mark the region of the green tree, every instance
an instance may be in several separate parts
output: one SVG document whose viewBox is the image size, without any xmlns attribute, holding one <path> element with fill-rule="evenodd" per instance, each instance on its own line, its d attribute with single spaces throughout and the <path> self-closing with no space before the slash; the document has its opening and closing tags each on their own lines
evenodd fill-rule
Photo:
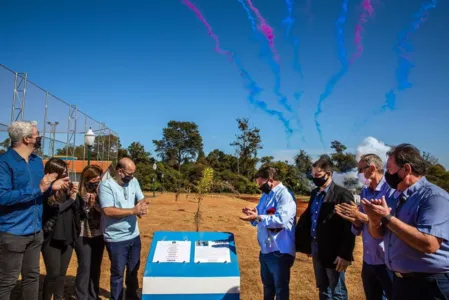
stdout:
<svg viewBox="0 0 449 300">
<path fill-rule="evenodd" d="M 440 164 L 436 164 L 434 165 L 429 167 L 427 171 L 427 175 L 426 176 L 428 180 L 449 192 L 449 171 L 448 171 Z"/>
<path fill-rule="evenodd" d="M 2 154 L 6 152 L 10 145 L 11 144 L 10 139 L 11 138 L 7 138 L 2 142 L 0 142 L 0 154 Z"/>
<path fill-rule="evenodd" d="M 347 153 L 344 151 L 348 148 L 340 142 L 335 140 L 331 142 L 331 148 L 335 150 L 335 151 L 336 152 L 331 155 L 331 159 L 334 163 L 338 172 L 344 173 L 349 171 L 357 167 L 357 163 L 355 155 L 351 153 Z"/>
<path fill-rule="evenodd" d="M 170 121 L 167 126 L 163 130 L 163 136 L 161 140 L 153 140 L 153 144 L 155 145 L 155 150 L 164 162 L 167 162 L 178 170 L 183 163 L 193 161 L 198 155 L 203 147 L 202 137 L 201 136 L 198 127 L 194 122 Z"/>
<path fill-rule="evenodd" d="M 426 164 L 426 168 L 429 168 L 438 164 L 438 158 L 437 158 L 430 153 L 428 152 L 424 152 L 423 151 L 422 156 Z"/>
<path fill-rule="evenodd" d="M 257 156 L 258 150 L 263 148 L 261 143 L 262 141 L 260 135 L 260 129 L 255 127 L 251 128 L 249 125 L 249 121 L 248 118 L 240 118 L 236 119 L 240 133 L 239 135 L 236 135 L 236 140 L 229 145 L 233 146 L 235 148 L 238 158 L 238 167 L 239 173 L 247 177 L 250 178 L 254 177 L 256 165 L 258 161 Z"/>
<path fill-rule="evenodd" d="M 120 138 L 112 134 L 108 134 L 106 135 L 97 135 L 93 146 L 92 151 L 91 160 L 102 160 L 106 161 L 107 160 L 115 162 L 115 160 L 121 148 Z M 87 151 L 86 153 L 86 160 L 87 158 Z"/>
<path fill-rule="evenodd" d="M 150 152 L 146 152 L 144 146 L 139 142 L 134 142 L 132 143 L 131 143 L 127 150 L 129 157 L 133 160 L 135 164 L 137 164 L 141 163 L 146 164 L 154 162 L 154 160 L 151 160 L 151 154 Z"/>
<path fill-rule="evenodd" d="M 331 142 L 331 148 L 335 150 L 336 153 L 342 153 L 348 148 L 340 142 L 336 140 L 335 140 Z"/>
<path fill-rule="evenodd" d="M 226 170 L 230 170 L 235 173 L 237 173 L 237 159 L 234 155 L 227 154 L 222 151 L 218 149 L 215 149 L 209 153 L 206 158 L 206 161 L 209 166 L 213 168 L 215 172 L 222 172 Z"/>
<path fill-rule="evenodd" d="M 300 152 L 295 156 L 294 160 L 295 164 L 298 169 L 299 172 L 305 174 L 309 173 L 311 171 L 313 162 L 312 161 L 311 157 L 309 156 L 305 150 L 300 150 Z"/>
<path fill-rule="evenodd" d="M 60 156 L 66 156 L 68 152 L 69 157 L 73 152 L 73 156 L 80 160 L 81 160 L 85 157 L 87 160 L 87 150 L 88 152 L 87 145 L 85 149 L 84 145 L 75 146 L 74 148 L 70 146 L 69 148 L 67 145 L 64 147 L 56 150 L 55 155 Z M 69 150 L 67 153 L 67 149 Z"/>
<path fill-rule="evenodd" d="M 271 163 L 274 159 L 274 157 L 272 156 L 265 156 L 261 158 L 260 161 L 263 164 Z"/>
</svg>

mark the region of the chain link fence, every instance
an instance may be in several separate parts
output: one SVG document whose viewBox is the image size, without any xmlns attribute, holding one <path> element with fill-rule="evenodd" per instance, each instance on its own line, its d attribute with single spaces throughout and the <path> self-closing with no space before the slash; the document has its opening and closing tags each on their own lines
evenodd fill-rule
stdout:
<svg viewBox="0 0 449 300">
<path fill-rule="evenodd" d="M 15 72 L 0 64 L 0 153 L 9 146 L 7 127 L 12 121 L 21 120 L 37 121 L 39 130 L 42 137 L 42 147 L 39 154 L 45 159 L 53 157 L 60 157 L 67 161 L 74 161 L 68 164 L 72 172 L 78 171 L 81 161 L 87 161 L 89 148 L 84 141 L 84 135 L 91 128 L 95 135 L 95 142 L 91 149 L 91 163 L 100 165 L 104 170 L 117 161 L 119 146 L 119 136 L 102 122 L 96 120 L 78 109 L 76 105 L 70 104 L 47 91 L 29 80 L 27 73 L 21 73 Z"/>
</svg>

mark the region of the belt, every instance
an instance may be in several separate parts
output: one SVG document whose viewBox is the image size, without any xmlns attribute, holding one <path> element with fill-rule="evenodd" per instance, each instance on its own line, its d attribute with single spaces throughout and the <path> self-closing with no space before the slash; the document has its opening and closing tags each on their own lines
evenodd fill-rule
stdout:
<svg viewBox="0 0 449 300">
<path fill-rule="evenodd" d="M 399 278 L 422 278 L 429 277 L 435 275 L 444 274 L 446 273 L 432 273 L 416 272 L 404 273 L 396 272 L 392 272 Z"/>
</svg>

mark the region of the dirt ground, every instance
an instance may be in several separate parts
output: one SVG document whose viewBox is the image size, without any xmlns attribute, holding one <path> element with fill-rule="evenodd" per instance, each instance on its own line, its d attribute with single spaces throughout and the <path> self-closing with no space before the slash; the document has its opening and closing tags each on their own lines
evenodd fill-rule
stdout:
<svg viewBox="0 0 449 300">
<path fill-rule="evenodd" d="M 259 272 L 258 252 L 259 248 L 256 237 L 256 231 L 254 227 L 238 218 L 242 207 L 256 205 L 245 200 L 219 195 L 205 197 L 202 207 L 203 220 L 199 231 L 225 231 L 232 232 L 235 236 L 236 245 L 240 269 L 241 283 L 241 299 L 246 300 L 255 299 L 263 299 L 263 292 Z M 139 226 L 142 240 L 141 267 L 139 273 L 140 288 L 142 283 L 142 277 L 154 231 L 194 231 L 194 214 L 197 204 L 193 196 L 181 195 L 176 203 L 174 194 L 168 193 L 151 198 L 152 194 L 146 194 L 151 203 L 151 208 L 148 215 L 139 220 Z M 298 253 L 291 274 L 291 299 L 318 299 L 311 259 L 304 255 Z M 360 277 L 362 262 L 362 250 L 361 241 L 358 237 L 355 252 L 355 262 L 350 266 L 346 275 L 346 281 L 350 299 L 364 299 L 362 283 Z M 109 297 L 110 262 L 105 249 L 102 266 L 101 283 L 101 296 L 105 298 Z M 74 252 L 67 274 L 65 293 L 65 299 L 69 299 L 73 293 L 73 289 L 77 265 L 76 256 Z M 41 258 L 41 287 L 46 268 Z M 298 211 L 302 211 L 307 204 L 298 200 Z M 11 299 L 17 299 L 17 291 Z"/>
</svg>

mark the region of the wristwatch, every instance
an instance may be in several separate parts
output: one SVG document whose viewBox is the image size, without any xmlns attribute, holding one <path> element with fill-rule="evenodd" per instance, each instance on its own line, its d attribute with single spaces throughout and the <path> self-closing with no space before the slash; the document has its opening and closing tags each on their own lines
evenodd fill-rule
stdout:
<svg viewBox="0 0 449 300">
<path fill-rule="evenodd" d="M 390 221 L 390 220 L 392 217 L 392 215 L 390 214 L 387 215 L 381 218 L 381 222 L 383 225 L 387 225 Z"/>
</svg>

